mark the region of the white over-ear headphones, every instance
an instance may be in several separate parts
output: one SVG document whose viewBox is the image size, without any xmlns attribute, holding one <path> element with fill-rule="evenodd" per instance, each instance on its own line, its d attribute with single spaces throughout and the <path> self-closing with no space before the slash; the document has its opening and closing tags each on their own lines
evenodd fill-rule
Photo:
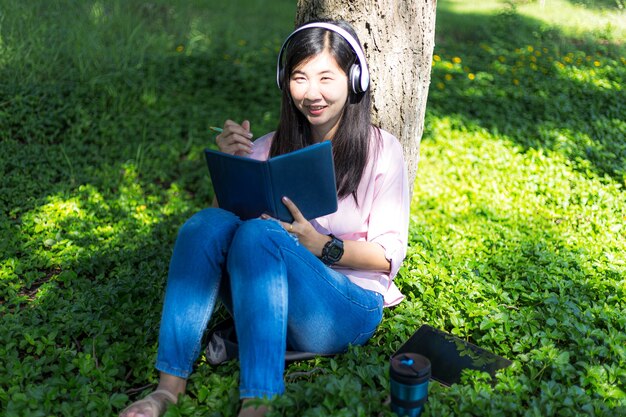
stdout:
<svg viewBox="0 0 626 417">
<path fill-rule="evenodd" d="M 284 42 L 279 53 L 277 63 L 277 82 L 279 89 L 282 89 L 281 82 L 284 76 L 284 70 L 282 61 L 285 48 L 292 37 L 297 33 L 303 30 L 311 28 L 323 28 L 335 32 L 344 38 L 351 46 L 357 57 L 358 63 L 353 64 L 349 71 L 348 77 L 352 91 L 356 94 L 364 92 L 368 90 L 370 79 L 367 64 L 363 53 L 356 39 L 348 32 L 344 29 L 334 24 L 323 22 L 316 22 L 301 26 L 289 35 Z"/>
</svg>

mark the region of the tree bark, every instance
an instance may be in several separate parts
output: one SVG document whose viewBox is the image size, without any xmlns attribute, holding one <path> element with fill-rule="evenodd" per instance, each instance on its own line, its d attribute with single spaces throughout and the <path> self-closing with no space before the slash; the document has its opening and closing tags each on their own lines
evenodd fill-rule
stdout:
<svg viewBox="0 0 626 417">
<path fill-rule="evenodd" d="M 434 44 L 436 6 L 437 0 L 298 0 L 296 25 L 314 18 L 342 19 L 351 23 L 355 28 L 363 46 L 370 70 L 373 106 L 372 113 L 374 123 L 397 136 L 402 144 L 407 165 L 410 184 L 414 184 L 418 165 L 420 141 L 423 133 L 425 111 L 430 80 L 431 66 Z"/>
</svg>

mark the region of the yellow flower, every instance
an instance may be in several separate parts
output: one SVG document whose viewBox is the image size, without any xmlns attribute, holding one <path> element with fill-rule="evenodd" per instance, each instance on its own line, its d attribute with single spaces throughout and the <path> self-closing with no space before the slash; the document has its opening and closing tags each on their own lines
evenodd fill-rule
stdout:
<svg viewBox="0 0 626 417">
<path fill-rule="evenodd" d="M 475 75 L 473 73 L 469 73 L 468 76 L 468 77 L 470 80 L 474 80 L 475 79 Z"/>
<path fill-rule="evenodd" d="M 184 46 L 182 45 L 178 45 L 176 48 L 176 52 L 180 53 L 184 51 Z"/>
<path fill-rule="evenodd" d="M 538 62 L 537 61 L 537 60 L 535 56 L 531 56 L 530 60 L 534 63 Z"/>
<path fill-rule="evenodd" d="M 456 64 L 458 64 L 462 62 L 461 58 L 459 57 L 455 57 L 451 60 Z"/>
<path fill-rule="evenodd" d="M 572 58 L 569 56 L 565 56 L 564 59 L 565 62 L 570 63 L 572 62 Z"/>
<path fill-rule="evenodd" d="M 443 90 L 445 88 L 445 84 L 441 82 L 440 82 L 436 84 L 436 87 L 441 90 Z"/>
<path fill-rule="evenodd" d="M 594 66 L 596 67 L 600 67 L 601 63 L 600 62 L 596 60 L 595 62 L 594 60 Z"/>
<path fill-rule="evenodd" d="M 504 56 L 499 56 L 498 59 L 501 63 L 504 63 L 506 60 Z"/>
<path fill-rule="evenodd" d="M 452 75 L 450 74 L 446 74 L 444 78 L 445 78 L 446 81 L 448 81 L 452 80 Z"/>
<path fill-rule="evenodd" d="M 437 62 L 439 62 L 441 59 L 439 55 L 435 54 L 433 57 L 433 60 Z"/>
<path fill-rule="evenodd" d="M 517 79 L 513 79 L 513 84 L 517 86 L 519 85 L 519 80 Z"/>
<path fill-rule="evenodd" d="M 527 51 L 529 52 L 533 52 L 534 50 L 533 46 L 529 45 L 527 47 Z"/>
</svg>

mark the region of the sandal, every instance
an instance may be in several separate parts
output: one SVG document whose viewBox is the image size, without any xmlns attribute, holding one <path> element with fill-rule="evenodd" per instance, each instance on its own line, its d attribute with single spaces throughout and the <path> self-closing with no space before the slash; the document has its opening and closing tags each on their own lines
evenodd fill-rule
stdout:
<svg viewBox="0 0 626 417">
<path fill-rule="evenodd" d="M 244 399 L 241 404 L 240 410 L 238 416 L 239 417 L 256 417 L 265 416 L 270 410 L 268 406 L 263 404 L 247 404 L 252 399 Z"/>
<path fill-rule="evenodd" d="M 122 417 L 132 408 L 136 408 L 138 412 L 148 413 L 149 417 L 159 417 L 164 414 L 167 408 L 170 403 L 176 403 L 178 399 L 175 395 L 168 391 L 163 389 L 158 389 L 153 392 L 144 398 L 131 404 L 121 412 L 119 416 Z M 166 398 L 159 401 L 154 395 L 160 395 Z"/>
</svg>

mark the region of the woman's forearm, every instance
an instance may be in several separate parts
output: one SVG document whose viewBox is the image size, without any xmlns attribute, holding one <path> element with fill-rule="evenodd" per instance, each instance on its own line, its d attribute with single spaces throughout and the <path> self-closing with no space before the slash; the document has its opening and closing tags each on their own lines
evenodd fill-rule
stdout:
<svg viewBox="0 0 626 417">
<path fill-rule="evenodd" d="M 384 248 L 377 243 L 362 241 L 354 241 L 346 240 L 344 243 L 344 253 L 341 259 L 334 265 L 362 270 L 368 270 L 384 272 L 389 272 L 391 268 L 391 262 L 386 258 Z"/>
<path fill-rule="evenodd" d="M 343 240 L 344 251 L 343 255 L 339 261 L 334 265 L 338 266 L 347 267 L 360 270 L 368 270 L 384 272 L 390 272 L 391 266 L 390 261 L 386 258 L 384 248 L 377 243 L 364 241 L 359 241 Z M 317 257 L 321 257 L 324 245 L 331 240 L 330 236 L 315 232 L 310 233 L 312 234 L 298 236 L 301 242 Z"/>
</svg>

